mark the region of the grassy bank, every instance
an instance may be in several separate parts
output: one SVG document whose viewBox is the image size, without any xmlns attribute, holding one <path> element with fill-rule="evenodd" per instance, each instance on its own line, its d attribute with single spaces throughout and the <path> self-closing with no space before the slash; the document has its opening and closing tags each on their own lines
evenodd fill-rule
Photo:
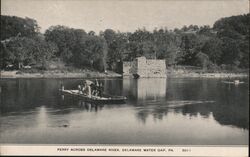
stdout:
<svg viewBox="0 0 250 157">
<path fill-rule="evenodd" d="M 76 70 L 72 71 L 62 70 L 36 70 L 28 69 L 30 70 L 25 70 L 17 71 L 19 70 L 9 71 L 1 71 L 1 73 L 0 77 L 3 78 L 93 78 L 112 77 L 121 77 L 121 75 L 113 72 L 112 71 L 108 71 L 105 73 L 100 72 L 96 71 L 86 70 Z"/>
<path fill-rule="evenodd" d="M 206 70 L 190 68 L 184 67 L 186 68 L 172 68 L 167 70 L 167 75 L 170 77 L 184 77 L 182 78 L 189 77 L 206 78 L 228 78 L 245 77 L 249 77 L 249 69 L 245 69 L 231 70 Z"/>
<path fill-rule="evenodd" d="M 245 73 L 198 73 L 193 72 L 189 73 L 168 73 L 168 77 L 177 78 L 234 78 L 245 77 L 249 77 L 249 74 Z"/>
</svg>

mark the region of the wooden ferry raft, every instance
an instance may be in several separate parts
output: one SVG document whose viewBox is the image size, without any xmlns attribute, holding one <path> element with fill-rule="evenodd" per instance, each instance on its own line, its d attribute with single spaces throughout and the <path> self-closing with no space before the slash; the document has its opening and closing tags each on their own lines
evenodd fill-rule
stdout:
<svg viewBox="0 0 250 157">
<path fill-rule="evenodd" d="M 88 95 L 80 93 L 79 90 L 68 90 L 60 89 L 61 92 L 67 94 L 74 96 L 76 96 L 82 99 L 85 99 L 83 100 L 87 102 L 100 103 L 125 103 L 125 100 L 127 100 L 127 98 L 123 96 L 113 96 L 105 94 L 102 96 Z"/>
</svg>

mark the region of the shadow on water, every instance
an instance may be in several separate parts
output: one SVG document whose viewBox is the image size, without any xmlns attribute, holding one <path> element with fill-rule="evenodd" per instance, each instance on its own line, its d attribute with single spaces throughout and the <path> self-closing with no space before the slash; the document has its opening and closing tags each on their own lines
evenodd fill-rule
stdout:
<svg viewBox="0 0 250 157">
<path fill-rule="evenodd" d="M 78 98 L 68 96 L 64 96 L 64 98 L 59 101 L 57 105 L 57 108 L 65 108 L 65 106 L 67 106 L 73 108 L 75 110 L 85 111 L 90 112 L 97 112 L 103 109 L 103 108 L 105 104 L 99 104 L 86 102 Z M 64 114 L 66 113 L 61 113 Z"/>
</svg>

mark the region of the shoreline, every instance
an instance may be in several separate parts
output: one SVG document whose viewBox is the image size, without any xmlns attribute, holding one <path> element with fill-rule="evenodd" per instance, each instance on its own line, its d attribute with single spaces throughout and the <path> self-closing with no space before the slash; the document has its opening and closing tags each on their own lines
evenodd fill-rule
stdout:
<svg viewBox="0 0 250 157">
<path fill-rule="evenodd" d="M 104 78 L 106 77 L 110 78 L 123 77 L 122 75 L 114 72 L 109 71 L 106 73 L 102 73 L 93 71 L 83 72 L 62 72 L 46 71 L 43 73 L 18 73 L 18 71 L 1 71 L 0 78 L 2 79 L 7 78 L 5 79 L 18 78 Z M 219 73 L 220 72 L 214 73 L 197 73 L 193 72 L 187 73 L 176 73 L 170 72 L 172 73 L 168 73 L 166 79 L 167 77 L 174 78 L 242 78 L 249 77 L 249 73 L 227 73 L 223 72 Z"/>
<path fill-rule="evenodd" d="M 180 74 L 176 73 L 172 73 L 168 74 L 169 77 L 174 78 L 242 78 L 249 77 L 249 74 L 247 73 L 227 73 L 223 72 L 219 73 L 220 72 L 214 73 L 196 73 L 193 72 L 189 73 L 182 73 Z"/>
<path fill-rule="evenodd" d="M 0 78 L 2 79 L 7 78 L 5 79 L 18 78 L 97 78 L 114 77 L 121 77 L 123 76 L 114 72 L 101 73 L 99 72 L 59 72 L 47 71 L 43 73 L 23 73 L 17 74 L 18 71 L 1 71 Z"/>
</svg>

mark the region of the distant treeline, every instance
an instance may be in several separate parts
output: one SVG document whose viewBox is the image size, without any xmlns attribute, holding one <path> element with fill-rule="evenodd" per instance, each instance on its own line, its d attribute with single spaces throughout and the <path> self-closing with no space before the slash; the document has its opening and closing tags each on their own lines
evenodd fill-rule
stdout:
<svg viewBox="0 0 250 157">
<path fill-rule="evenodd" d="M 135 32 L 117 32 L 111 29 L 107 29 L 96 34 L 94 31 L 87 32 L 82 29 L 76 29 L 63 26 L 52 26 L 46 30 L 44 34 L 40 33 L 40 29 L 37 23 L 34 19 L 11 16 L 1 16 L 1 69 L 5 68 L 7 65 L 12 64 L 18 68 L 22 65 L 39 65 L 46 70 L 46 63 L 52 60 L 62 60 L 65 64 L 81 68 L 92 68 L 101 71 L 107 69 L 117 71 L 120 63 L 124 61 L 132 61 L 135 57 L 143 56 L 150 58 L 165 59 L 168 66 L 183 65 L 199 66 L 205 69 L 227 69 L 231 70 L 240 68 L 244 69 L 249 68 L 249 40 L 250 14 L 243 15 L 235 16 L 220 19 L 214 23 L 213 28 L 205 25 L 200 27 L 196 25 L 184 26 L 180 29 L 168 30 L 167 28 L 161 29 L 156 29 L 151 32 L 146 30 L 145 28 L 136 30 Z"/>
</svg>

